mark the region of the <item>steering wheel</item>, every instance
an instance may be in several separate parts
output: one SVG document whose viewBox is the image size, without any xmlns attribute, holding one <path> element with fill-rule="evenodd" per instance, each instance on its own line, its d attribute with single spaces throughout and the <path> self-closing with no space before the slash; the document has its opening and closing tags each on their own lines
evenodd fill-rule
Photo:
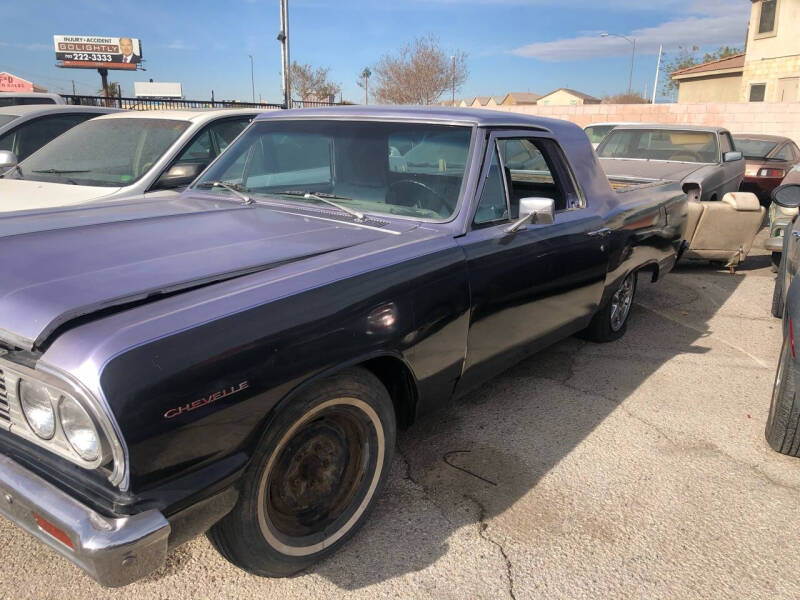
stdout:
<svg viewBox="0 0 800 600">
<path fill-rule="evenodd" d="M 688 156 L 690 162 L 702 162 L 701 158 L 699 154 L 691 151 L 683 150 L 670 155 L 669 160 L 680 161 L 685 160 Z"/>
<path fill-rule="evenodd" d="M 445 201 L 444 197 L 429 186 L 416 180 L 407 179 L 397 181 L 389 185 L 386 195 L 386 203 L 407 206 L 411 206 L 423 209 L 431 210 L 439 214 L 443 214 L 442 209 L 448 212 L 450 211 Z M 406 197 L 408 194 L 414 198 L 414 202 L 410 204 L 402 202 L 393 201 Z M 409 189 L 406 194 L 402 194 L 401 191 L 404 187 Z M 424 192 L 425 200 L 419 194 L 420 191 Z"/>
</svg>

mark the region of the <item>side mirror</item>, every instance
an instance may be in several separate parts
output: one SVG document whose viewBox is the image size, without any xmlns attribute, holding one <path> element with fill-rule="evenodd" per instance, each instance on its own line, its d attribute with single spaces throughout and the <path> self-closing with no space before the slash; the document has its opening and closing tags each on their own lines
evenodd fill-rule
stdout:
<svg viewBox="0 0 800 600">
<path fill-rule="evenodd" d="M 6 170 L 14 167 L 18 164 L 18 160 L 16 156 L 13 152 L 9 151 L 0 151 L 0 174 Z"/>
<path fill-rule="evenodd" d="M 184 163 L 174 165 L 161 175 L 154 185 L 153 189 L 173 189 L 187 186 L 208 166 L 204 163 Z"/>
<path fill-rule="evenodd" d="M 524 227 L 528 222 L 532 223 L 546 225 L 554 223 L 555 217 L 555 200 L 548 198 L 523 198 L 520 200 L 519 217 L 510 227 L 506 229 L 506 233 L 513 233 L 518 231 Z"/>
<path fill-rule="evenodd" d="M 774 189 L 771 196 L 773 202 L 784 208 L 796 209 L 796 208 L 800 207 L 800 185 L 794 184 L 780 186 Z"/>
<path fill-rule="evenodd" d="M 735 162 L 743 159 L 743 153 L 739 151 L 731 151 L 733 152 L 728 152 L 723 155 L 723 162 L 727 163 L 728 162 Z"/>
</svg>

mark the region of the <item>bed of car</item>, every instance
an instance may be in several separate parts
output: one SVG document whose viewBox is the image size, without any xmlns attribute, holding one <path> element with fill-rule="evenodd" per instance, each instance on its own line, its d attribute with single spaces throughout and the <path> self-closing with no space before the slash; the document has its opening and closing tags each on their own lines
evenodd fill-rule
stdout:
<svg viewBox="0 0 800 600">
<path fill-rule="evenodd" d="M 0 334 L 0 417 L 33 447 L 0 438 L 0 491 L 52 511 L 32 521 L 28 512 L 0 506 L 2 512 L 107 585 L 126 585 L 161 565 L 169 547 L 212 526 L 212 542 L 229 560 L 256 574 L 285 575 L 307 566 L 339 546 L 360 525 L 384 479 L 396 426 L 491 375 L 495 359 L 521 356 L 575 331 L 594 341 L 612 341 L 624 333 L 640 270 L 659 278 L 679 260 L 702 260 L 734 269 L 747 257 L 769 207 L 771 248 L 778 273 L 772 313 L 783 320 L 784 340 L 765 436 L 778 452 L 800 457 L 800 359 L 795 353 L 794 320 L 800 319 L 800 149 L 786 137 L 733 135 L 724 128 L 602 122 L 582 130 L 567 123 L 474 111 L 361 108 L 279 113 L 253 121 L 258 109 L 148 112 L 91 109 L 21 98 L 17 104 L 0 97 L 0 242 L 21 263 L 11 266 Z M 354 500 L 334 518 L 297 508 L 326 500 L 331 483 L 288 489 L 308 470 L 322 482 L 358 444 L 369 450 L 352 476 Z M 565 306 L 586 307 L 557 321 L 539 298 L 546 294 L 536 274 L 547 274 Z M 254 396 L 274 398 L 278 416 L 253 414 Z M 331 357 L 358 349 L 366 363 L 344 358 L 345 370 L 329 371 Z M 395 365 L 423 361 L 429 379 L 420 382 Z M 149 478 L 151 485 L 144 512 L 130 486 Z M 52 485 L 68 464 L 68 487 L 89 490 L 74 497 Z M 107 530 L 100 546 L 78 526 L 84 521 Z M 240 455 L 268 422 L 250 465 Z M 146 397 L 158 422 L 143 422 L 138 400 Z M 57 453 L 65 464 L 31 453 L 32 447 Z M 203 426 L 229 428 L 212 443 Z M 218 449 L 201 455 L 198 434 Z M 37 371 L 47 356 L 64 366 Z M 531 261 L 527 277 L 514 275 L 522 261 Z M 288 303 L 298 309 L 277 317 L 274 309 Z M 536 319 L 522 318 L 521 309 L 541 311 Z M 563 265 L 584 265 L 579 277 Z M 125 436 L 137 439 L 129 457 Z M 265 355 L 273 375 L 262 375 Z M 529 251 L 547 245 L 562 252 Z M 52 404 L 53 422 L 41 406 Z M 269 484 L 280 475 L 287 485 Z"/>
</svg>

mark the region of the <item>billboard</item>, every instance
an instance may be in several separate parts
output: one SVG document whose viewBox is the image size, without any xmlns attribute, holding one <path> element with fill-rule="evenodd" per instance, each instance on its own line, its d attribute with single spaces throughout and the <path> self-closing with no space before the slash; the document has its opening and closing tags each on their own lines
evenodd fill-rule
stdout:
<svg viewBox="0 0 800 600">
<path fill-rule="evenodd" d="M 134 82 L 134 93 L 136 97 L 149 98 L 183 98 L 181 82 L 151 82 Z"/>
<path fill-rule="evenodd" d="M 68 68 L 78 68 L 130 70 L 136 70 L 142 59 L 142 51 L 140 39 L 124 37 L 72 36 L 54 35 L 54 45 L 56 54 L 57 66 Z"/>
</svg>

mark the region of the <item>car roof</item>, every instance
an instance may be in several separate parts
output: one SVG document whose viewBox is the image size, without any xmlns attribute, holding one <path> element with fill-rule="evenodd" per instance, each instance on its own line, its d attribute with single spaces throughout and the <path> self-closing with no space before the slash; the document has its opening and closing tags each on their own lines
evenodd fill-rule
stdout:
<svg viewBox="0 0 800 600">
<path fill-rule="evenodd" d="M 591 123 L 583 128 L 586 129 L 590 127 L 605 126 L 618 126 L 637 125 L 642 123 L 632 122 L 599 122 L 595 123 Z"/>
<path fill-rule="evenodd" d="M 238 108 L 236 109 L 206 109 L 184 110 L 170 110 L 166 109 L 154 110 L 134 110 L 116 113 L 100 117 L 102 119 L 107 119 L 111 118 L 116 119 L 165 119 L 187 121 L 195 123 L 200 123 L 225 116 L 250 115 L 254 116 L 262 113 L 264 109 L 252 108 Z"/>
<path fill-rule="evenodd" d="M 111 113 L 121 110 L 114 108 L 83 106 L 56 104 L 38 104 L 36 105 L 17 105 L 4 107 L 0 107 L 0 114 L 24 117 L 34 116 L 37 114 L 47 114 L 65 111 L 72 112 L 87 112 L 104 114 Z"/>
<path fill-rule="evenodd" d="M 553 132 L 566 128 L 578 128 L 578 126 L 566 121 L 525 115 L 519 113 L 482 109 L 435 106 L 340 106 L 268 111 L 261 114 L 256 120 L 305 120 L 309 119 L 328 120 L 364 120 L 393 121 L 404 120 L 459 125 L 466 125 L 482 127 L 509 127 L 532 128 Z"/>
<path fill-rule="evenodd" d="M 782 142 L 791 141 L 789 137 L 773 135 L 763 134 L 739 134 L 732 134 L 735 139 L 744 139 L 757 141 L 761 141 Z"/>
<path fill-rule="evenodd" d="M 730 131 L 726 128 L 710 126 L 687 125 L 673 124 L 647 123 L 637 123 L 618 127 L 617 129 L 635 129 L 681 131 L 706 132 L 712 132 L 719 133 Z"/>
</svg>

